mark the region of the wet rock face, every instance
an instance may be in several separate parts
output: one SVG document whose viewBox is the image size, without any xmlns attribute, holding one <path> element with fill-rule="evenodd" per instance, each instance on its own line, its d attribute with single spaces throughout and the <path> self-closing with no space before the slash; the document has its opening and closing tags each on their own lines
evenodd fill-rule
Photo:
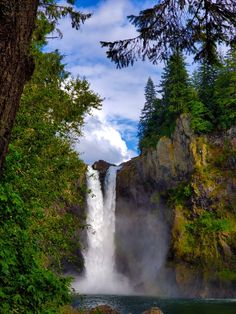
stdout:
<svg viewBox="0 0 236 314">
<path fill-rule="evenodd" d="M 184 180 L 187 180 L 193 170 L 194 162 L 191 147 L 191 141 L 193 140 L 194 136 L 190 128 L 190 123 L 188 117 L 183 115 L 177 121 L 175 132 L 171 138 L 162 137 L 157 144 L 156 149 L 150 150 L 144 155 L 140 157 L 140 166 L 142 174 L 144 180 L 148 178 L 152 180 L 159 190 L 165 190 L 173 187 Z"/>
<path fill-rule="evenodd" d="M 99 177 L 101 184 L 103 195 L 104 193 L 104 184 L 106 173 L 110 166 L 114 165 L 112 164 L 111 164 L 103 160 L 98 160 L 100 161 L 96 161 L 93 165 L 92 168 L 95 170 L 99 171 Z"/>
<path fill-rule="evenodd" d="M 191 143 L 195 136 L 193 134 L 190 128 L 190 122 L 187 116 L 182 115 L 177 122 L 175 132 L 171 138 L 164 137 L 160 139 L 155 149 L 149 149 L 146 153 L 123 164 L 122 169 L 118 172 L 117 185 L 119 199 L 121 191 L 121 197 L 130 196 L 139 202 L 140 197 L 145 199 L 145 191 L 150 191 L 150 185 L 152 190 L 165 191 L 188 179 L 194 168 L 194 158 L 191 147 Z M 139 189 L 144 191 L 144 193 L 140 193 Z"/>
</svg>

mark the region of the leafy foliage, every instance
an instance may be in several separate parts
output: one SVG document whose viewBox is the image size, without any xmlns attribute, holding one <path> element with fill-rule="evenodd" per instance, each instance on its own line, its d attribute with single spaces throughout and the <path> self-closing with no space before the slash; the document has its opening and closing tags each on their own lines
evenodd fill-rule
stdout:
<svg viewBox="0 0 236 314">
<path fill-rule="evenodd" d="M 84 182 L 86 167 L 77 154 L 72 148 L 73 140 L 81 135 L 81 127 L 84 122 L 84 117 L 94 108 L 99 108 L 101 100 L 96 94 L 91 91 L 88 82 L 84 80 L 70 78 L 62 63 L 62 57 L 57 51 L 50 53 L 41 53 L 36 42 L 32 49 L 36 63 L 35 74 L 25 88 L 21 101 L 21 105 L 12 134 L 12 139 L 0 185 L 0 217 L 1 221 L 0 230 L 0 313 L 57 313 L 60 306 L 70 301 L 69 279 L 60 276 L 62 261 L 65 257 L 69 258 L 75 244 L 79 245 L 78 233 L 84 225 L 84 221 L 78 215 L 73 214 L 73 207 L 83 205 L 86 188 Z M 45 31 L 50 31 L 46 26 Z"/>
<path fill-rule="evenodd" d="M 40 0 L 36 25 L 32 38 L 31 53 L 35 61 L 35 71 L 31 80 L 25 87 L 20 107 L 13 130 L 9 150 L 1 177 L 0 192 L 0 313 L 58 313 L 60 306 L 70 302 L 70 279 L 60 275 L 63 266 L 61 261 L 71 258 L 74 247 L 79 248 L 79 232 L 85 226 L 81 215 L 77 212 L 83 204 L 86 191 L 84 180 L 86 165 L 80 160 L 79 156 L 72 148 L 74 139 L 81 135 L 81 127 L 84 122 L 84 118 L 92 109 L 101 107 L 101 98 L 90 90 L 89 83 L 85 80 L 71 78 L 69 73 L 65 71 L 61 56 L 57 51 L 49 53 L 42 53 L 49 34 L 56 30 L 61 35 L 60 31 L 56 29 L 59 19 L 70 15 L 72 26 L 78 29 L 91 14 L 85 14 L 74 9 L 75 0 L 67 0 L 65 5 L 60 5 L 54 0 Z"/>
<path fill-rule="evenodd" d="M 185 203 L 190 199 L 193 192 L 193 190 L 191 184 L 181 184 L 175 188 L 168 191 L 168 197 L 170 205 L 181 205 Z"/>
<path fill-rule="evenodd" d="M 232 231 L 232 226 L 229 219 L 221 217 L 217 217 L 216 213 L 204 211 L 204 212 L 190 222 L 185 225 L 186 231 L 188 237 L 188 241 L 191 243 L 193 254 L 201 256 L 201 261 L 206 265 L 211 265 L 212 266 L 220 261 L 219 251 L 218 247 L 220 239 L 224 233 Z M 195 253 L 194 247 L 198 247 L 197 248 Z M 217 266 L 220 267 L 221 263 Z"/>
<path fill-rule="evenodd" d="M 190 223 L 185 227 L 196 236 L 200 234 L 205 236 L 205 234 L 215 233 L 222 232 L 226 232 L 231 230 L 231 226 L 229 220 L 227 219 L 222 219 L 215 217 L 214 213 L 210 212 L 203 212 L 200 216 L 196 218 Z"/>
<path fill-rule="evenodd" d="M 44 268 L 41 262 L 41 253 L 37 245 L 36 238 L 32 236 L 31 223 L 35 221 L 33 215 L 42 215 L 42 212 L 38 210 L 33 214 L 22 199 L 19 192 L 15 190 L 14 182 L 18 177 L 11 172 L 8 176 L 5 176 L 1 183 L 0 190 L 1 225 L 0 230 L 1 237 L 0 242 L 0 298 L 1 300 L 0 309 L 2 313 L 9 313 L 13 312 L 24 313 L 56 313 L 56 307 L 69 301 L 68 287 L 69 281 L 55 276 L 52 272 Z"/>
</svg>

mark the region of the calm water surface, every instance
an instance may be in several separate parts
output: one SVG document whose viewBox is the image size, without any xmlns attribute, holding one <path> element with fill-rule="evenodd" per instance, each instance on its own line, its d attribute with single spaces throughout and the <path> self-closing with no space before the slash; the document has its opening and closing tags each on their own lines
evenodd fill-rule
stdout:
<svg viewBox="0 0 236 314">
<path fill-rule="evenodd" d="M 151 308 L 156 306 L 160 307 L 164 314 L 236 314 L 236 300 L 227 299 L 215 300 L 203 300 L 193 299 L 189 300 L 181 299 L 162 299 L 153 297 L 131 296 L 103 295 L 88 295 L 81 298 L 76 298 L 74 302 L 75 307 L 80 308 L 91 308 L 102 304 L 106 304 L 110 306 L 118 311 L 122 314 L 140 314 L 144 311 Z"/>
</svg>

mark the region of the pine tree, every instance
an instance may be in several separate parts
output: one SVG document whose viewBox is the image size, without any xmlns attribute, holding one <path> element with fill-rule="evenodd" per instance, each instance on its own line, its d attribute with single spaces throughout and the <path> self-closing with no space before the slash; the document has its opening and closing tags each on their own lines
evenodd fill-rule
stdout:
<svg viewBox="0 0 236 314">
<path fill-rule="evenodd" d="M 218 110 L 218 114 L 217 121 L 220 128 L 226 129 L 236 124 L 236 46 L 234 45 L 230 50 L 225 60 L 224 66 L 221 70 L 218 78 L 216 82 L 215 93 L 215 102 L 217 106 Z"/>
<path fill-rule="evenodd" d="M 176 118 L 183 112 L 188 112 L 188 104 L 196 96 L 190 82 L 183 56 L 180 52 L 176 51 L 170 58 L 165 66 L 160 87 L 161 87 L 162 99 L 157 99 L 155 90 L 155 98 L 150 96 L 154 94 L 154 88 L 149 80 L 145 90 L 146 102 L 140 119 L 139 128 L 139 147 L 141 150 L 145 147 L 155 146 L 161 136 L 170 136 L 174 130 Z"/>
<path fill-rule="evenodd" d="M 187 113 L 191 120 L 191 126 L 195 133 L 208 133 L 212 131 L 217 124 L 218 119 L 222 127 L 227 127 L 235 121 L 235 107 L 236 77 L 235 73 L 236 63 L 236 51 L 232 50 L 227 60 L 224 72 L 219 66 L 212 66 L 204 62 L 195 74 L 194 84 L 191 83 L 185 64 L 184 58 L 181 52 L 177 51 L 170 57 L 165 66 L 160 85 L 160 91 L 162 94 L 162 99 L 157 99 L 156 92 L 154 88 L 153 83 L 150 78 L 145 89 L 145 94 L 146 102 L 142 112 L 139 124 L 139 147 L 141 151 L 143 148 L 154 147 L 162 136 L 170 136 L 174 131 L 176 120 L 182 113 Z M 219 71 L 221 71 L 221 77 L 217 79 Z M 216 97 L 218 102 L 218 108 L 217 106 Z M 214 92 L 217 88 L 217 94 Z"/>
<path fill-rule="evenodd" d="M 165 107 L 168 108 L 168 112 L 175 116 L 187 110 L 187 103 L 192 99 L 193 95 L 193 90 L 191 86 L 189 78 L 183 56 L 179 51 L 176 51 L 170 58 L 167 63 L 164 69 L 164 72 L 162 76 L 162 80 L 160 85 L 161 89 L 160 91 L 163 95 L 162 102 Z"/>
<path fill-rule="evenodd" d="M 142 109 L 138 128 L 139 132 L 138 133 L 139 139 L 139 143 L 141 143 L 142 139 L 147 136 L 148 130 L 148 126 L 152 116 L 155 110 L 155 103 L 157 98 L 156 91 L 154 83 L 150 77 L 149 76 L 147 83 L 145 87 L 145 103 L 143 109 Z"/>
<path fill-rule="evenodd" d="M 198 94 L 199 100 L 203 103 L 206 108 L 208 117 L 209 120 L 214 123 L 215 119 L 217 115 L 217 108 L 215 102 L 215 84 L 220 70 L 221 64 L 213 65 L 209 64 L 205 59 L 204 63 L 203 61 L 200 66 L 193 76 L 193 83 L 196 90 Z"/>
</svg>

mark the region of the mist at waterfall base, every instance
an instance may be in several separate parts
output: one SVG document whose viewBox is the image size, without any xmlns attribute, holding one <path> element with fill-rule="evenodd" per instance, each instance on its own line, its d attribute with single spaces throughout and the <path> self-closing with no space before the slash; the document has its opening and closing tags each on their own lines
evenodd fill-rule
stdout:
<svg viewBox="0 0 236 314">
<path fill-rule="evenodd" d="M 126 210 L 124 215 L 119 213 L 116 217 L 117 234 L 116 241 L 117 246 L 116 250 L 117 254 L 117 269 L 128 277 L 132 284 L 133 290 L 136 295 L 149 295 L 175 297 L 179 295 L 175 284 L 172 271 L 166 269 L 165 264 L 168 251 L 169 236 L 168 229 L 163 217 L 163 211 L 159 208 L 151 210 L 136 209 L 128 214 Z"/>
<path fill-rule="evenodd" d="M 83 276 L 77 278 L 73 285 L 74 290 L 80 294 L 133 295 L 142 295 L 177 296 L 174 281 L 164 266 L 168 249 L 168 230 L 163 218 L 161 210 L 141 211 L 134 209 L 132 213 L 127 216 L 116 215 L 115 211 L 116 207 L 116 174 L 119 168 L 112 165 L 108 170 L 105 178 L 104 189 L 104 197 L 103 195 L 98 171 L 92 169 L 92 167 L 88 167 L 87 178 L 88 189 L 92 191 L 87 196 L 87 223 L 90 227 L 87 236 L 87 248 L 84 253 L 85 269 Z M 125 238 L 120 238 L 116 234 L 116 226 L 120 230 L 125 233 Z M 119 251 L 122 251 L 126 258 L 125 263 L 119 261 Z"/>
</svg>

